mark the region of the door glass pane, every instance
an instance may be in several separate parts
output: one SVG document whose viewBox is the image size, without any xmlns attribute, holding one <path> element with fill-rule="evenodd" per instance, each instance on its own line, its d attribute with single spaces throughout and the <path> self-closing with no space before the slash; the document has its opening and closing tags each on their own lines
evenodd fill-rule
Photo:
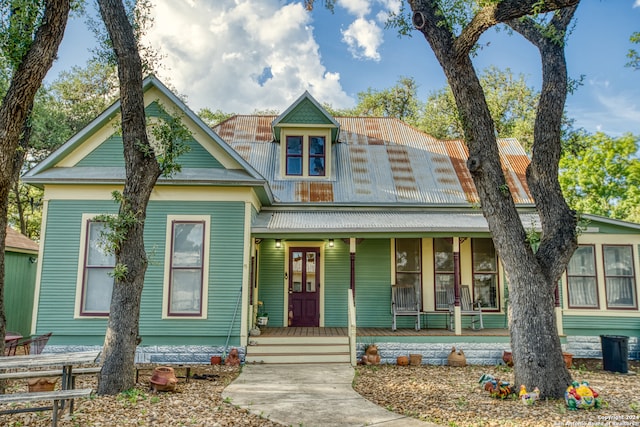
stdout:
<svg viewBox="0 0 640 427">
<path fill-rule="evenodd" d="M 481 303 L 482 307 L 492 309 L 498 309 L 498 296 L 497 287 L 498 283 L 497 272 L 497 258 L 492 239 L 487 238 L 472 238 L 473 280 L 473 292 L 472 299 Z"/>
<path fill-rule="evenodd" d="M 292 288 L 293 292 L 302 292 L 302 282 L 303 278 L 302 271 L 302 264 L 303 260 L 301 251 L 293 251 L 292 254 L 292 265 L 291 269 L 292 281 Z"/>
<path fill-rule="evenodd" d="M 306 255 L 306 292 L 316 292 L 316 252 L 308 252 Z"/>
</svg>

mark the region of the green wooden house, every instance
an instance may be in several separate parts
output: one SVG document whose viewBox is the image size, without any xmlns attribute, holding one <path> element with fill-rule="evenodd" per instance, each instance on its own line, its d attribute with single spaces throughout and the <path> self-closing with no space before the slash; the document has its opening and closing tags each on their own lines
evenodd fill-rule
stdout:
<svg viewBox="0 0 640 427">
<path fill-rule="evenodd" d="M 464 349 L 469 362 L 494 364 L 509 347 L 507 281 L 482 214 L 477 207 L 478 197 L 466 165 L 467 150 L 463 141 L 440 141 L 392 118 L 332 117 L 307 91 L 279 116 L 237 115 L 210 129 L 154 76 L 144 82 L 146 108 L 150 126 L 165 115 L 179 116 L 190 131 L 189 152 L 180 156 L 181 172 L 159 179 L 148 206 L 144 240 L 150 259 L 142 298 L 138 360 L 149 362 L 208 362 L 210 357 L 236 347 L 247 362 L 356 362 L 365 344 L 377 342 L 385 362 L 395 361 L 397 354 L 422 353 L 424 363 L 443 363 L 453 344 Z M 98 215 L 118 211 L 110 193 L 123 187 L 124 173 L 121 138 L 117 130 L 119 111 L 118 102 L 22 178 L 46 191 L 33 332 L 54 331 L 49 351 L 99 346 L 103 343 L 112 282 L 109 273 L 115 260 L 98 244 L 103 224 L 93 219 Z M 580 237 L 580 246 L 557 290 L 557 320 L 563 344 L 577 357 L 600 357 L 599 334 L 629 335 L 631 355 L 637 358 L 640 311 L 638 306 L 640 225 L 586 215 L 588 223 Z M 499 145 L 507 181 L 526 229 L 538 229 L 538 219 L 524 178 L 528 157 L 515 139 L 503 139 Z M 410 298 L 415 314 L 394 316 L 392 300 L 397 289 L 395 308 L 401 308 L 400 298 Z M 482 330 L 477 322 L 479 314 L 464 305 L 465 301 L 481 304 Z"/>
<path fill-rule="evenodd" d="M 33 313 L 38 254 L 38 244 L 10 227 L 6 227 L 7 235 L 5 245 L 5 285 L 4 300 L 6 320 L 6 330 L 18 333 L 23 336 L 28 336 L 31 330 Z"/>
</svg>

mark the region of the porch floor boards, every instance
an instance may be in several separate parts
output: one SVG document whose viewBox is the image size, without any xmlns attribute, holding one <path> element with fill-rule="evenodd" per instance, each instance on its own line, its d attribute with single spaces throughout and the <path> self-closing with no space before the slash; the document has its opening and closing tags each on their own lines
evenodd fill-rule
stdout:
<svg viewBox="0 0 640 427">
<path fill-rule="evenodd" d="M 261 336 L 268 337 L 323 337 L 348 336 L 348 328 L 332 327 L 267 327 L 261 329 Z M 454 332 L 447 329 L 430 329 L 424 328 L 419 331 L 412 329 L 398 329 L 394 331 L 389 328 L 369 328 L 363 327 L 356 330 L 357 336 L 361 337 L 368 336 L 455 336 Z M 486 328 L 481 330 L 462 329 L 462 336 L 509 336 L 509 329 L 494 329 Z"/>
</svg>

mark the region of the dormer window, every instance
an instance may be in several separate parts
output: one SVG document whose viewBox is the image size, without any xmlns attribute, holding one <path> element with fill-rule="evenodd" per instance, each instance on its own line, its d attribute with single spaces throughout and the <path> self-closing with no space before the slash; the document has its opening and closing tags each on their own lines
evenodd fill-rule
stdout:
<svg viewBox="0 0 640 427">
<path fill-rule="evenodd" d="M 282 134 L 285 144 L 284 157 L 283 161 L 284 167 L 283 174 L 288 177 L 315 177 L 322 178 L 328 176 L 328 164 L 327 141 L 330 136 L 330 132 L 323 129 L 283 129 Z"/>
<path fill-rule="evenodd" d="M 339 132 L 339 123 L 306 91 L 300 98 L 283 113 L 272 122 L 274 141 L 280 143 L 280 177 L 285 178 L 294 178 L 327 179 L 331 178 L 331 144 L 336 143 Z"/>
</svg>

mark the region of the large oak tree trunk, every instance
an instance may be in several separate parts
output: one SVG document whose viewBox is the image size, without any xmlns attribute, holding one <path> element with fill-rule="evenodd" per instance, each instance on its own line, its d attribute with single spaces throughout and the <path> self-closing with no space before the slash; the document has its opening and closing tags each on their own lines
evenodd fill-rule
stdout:
<svg viewBox="0 0 640 427">
<path fill-rule="evenodd" d="M 562 353 L 554 312 L 555 303 L 554 292 L 558 281 L 577 245 L 575 214 L 567 207 L 561 193 L 557 175 L 560 150 L 560 124 L 566 93 L 566 67 L 562 51 L 564 33 L 579 0 L 547 1 L 543 4 L 533 1 L 504 1 L 483 8 L 456 38 L 450 27 L 442 22 L 442 14 L 436 0 L 410 0 L 415 27 L 421 31 L 433 50 L 444 71 L 452 90 L 461 119 L 469 154 L 467 165 L 472 175 L 495 246 L 508 276 L 511 316 L 510 332 L 515 369 L 515 382 L 530 387 L 539 386 L 543 397 L 561 397 L 571 379 L 562 358 Z M 561 40 L 556 40 L 556 49 L 551 48 L 552 43 L 539 41 L 543 55 L 543 87 L 535 126 L 532 161 L 526 177 L 541 220 L 542 235 L 538 252 L 533 251 L 509 190 L 501 167 L 494 127 L 482 88 L 470 58 L 471 50 L 484 30 L 500 22 L 511 22 L 519 32 L 536 29 L 531 20 L 512 21 L 531 13 L 535 7 L 558 11 L 550 24 L 562 32 Z"/>
<path fill-rule="evenodd" d="M 51 66 L 56 56 L 58 48 L 63 37 L 70 9 L 70 0 L 47 0 L 44 4 L 44 13 L 41 25 L 36 32 L 32 44 L 13 73 L 9 88 L 3 99 L 0 108 L 0 336 L 0 354 L 4 354 L 4 337 L 6 333 L 6 317 L 4 304 L 5 256 L 6 232 L 8 208 L 8 196 L 14 180 L 19 173 L 22 163 L 15 161 L 21 137 L 33 105 L 36 93 Z"/>
<path fill-rule="evenodd" d="M 136 221 L 127 225 L 124 229 L 125 234 L 121 244 L 116 250 L 116 265 L 126 266 L 127 270 L 124 278 L 115 278 L 108 325 L 103 350 L 103 365 L 98 388 L 98 394 L 116 394 L 133 387 L 135 383 L 135 353 L 139 338 L 139 325 L 140 303 L 147 263 L 143 235 L 147 204 L 161 170 L 147 138 L 142 83 L 142 65 L 133 30 L 129 22 L 122 2 L 118 0 L 98 0 L 100 11 L 108 31 L 117 58 L 119 80 L 126 179 L 119 213 L 121 217 L 135 216 Z"/>
</svg>

